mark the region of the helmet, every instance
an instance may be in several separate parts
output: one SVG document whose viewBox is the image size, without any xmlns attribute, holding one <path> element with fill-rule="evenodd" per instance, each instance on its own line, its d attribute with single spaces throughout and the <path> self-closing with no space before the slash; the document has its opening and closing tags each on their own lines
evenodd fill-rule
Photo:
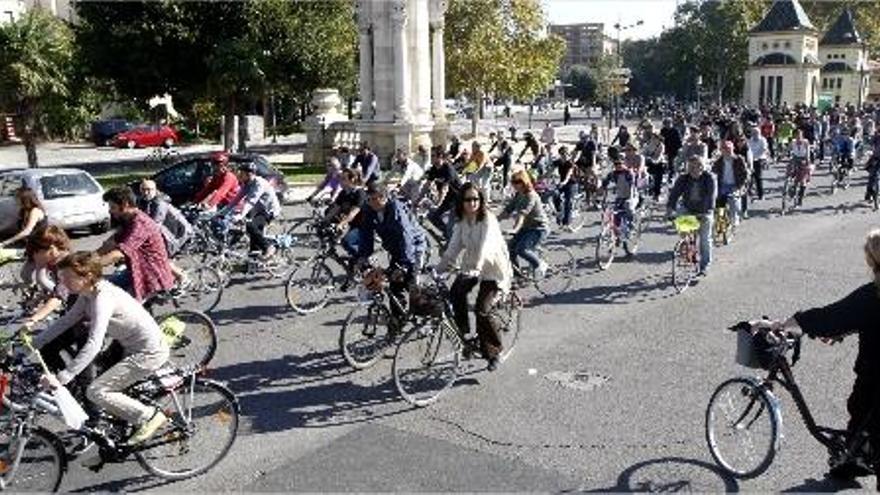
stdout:
<svg viewBox="0 0 880 495">
<path fill-rule="evenodd" d="M 221 151 L 211 153 L 210 158 L 213 163 L 219 165 L 224 165 L 228 164 L 229 160 L 228 152 Z"/>
<path fill-rule="evenodd" d="M 239 165 L 238 170 L 242 172 L 252 173 L 256 173 L 257 171 L 257 167 L 255 163 L 248 161 L 249 162 L 244 162 Z"/>
</svg>

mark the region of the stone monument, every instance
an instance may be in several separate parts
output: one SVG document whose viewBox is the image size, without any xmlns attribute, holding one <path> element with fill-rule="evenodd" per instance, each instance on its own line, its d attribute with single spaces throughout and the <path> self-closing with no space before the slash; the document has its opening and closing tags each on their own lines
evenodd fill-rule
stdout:
<svg viewBox="0 0 880 495">
<path fill-rule="evenodd" d="M 447 125 L 445 111 L 445 64 L 443 40 L 446 0 L 357 0 L 360 61 L 359 81 L 361 102 L 361 118 L 354 124 L 363 140 L 371 143 L 381 156 L 388 157 L 398 148 L 412 150 L 418 145 L 430 146 L 432 141 L 445 142 Z"/>
</svg>

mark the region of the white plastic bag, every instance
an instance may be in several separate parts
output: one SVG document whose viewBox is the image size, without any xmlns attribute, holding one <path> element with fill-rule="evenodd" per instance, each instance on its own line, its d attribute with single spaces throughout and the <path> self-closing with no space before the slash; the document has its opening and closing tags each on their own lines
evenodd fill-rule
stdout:
<svg viewBox="0 0 880 495">
<path fill-rule="evenodd" d="M 83 425 L 88 418 L 88 415 L 66 387 L 62 386 L 54 389 L 52 393 L 53 398 L 62 416 L 64 423 L 70 428 L 76 430 L 81 429 Z"/>
</svg>

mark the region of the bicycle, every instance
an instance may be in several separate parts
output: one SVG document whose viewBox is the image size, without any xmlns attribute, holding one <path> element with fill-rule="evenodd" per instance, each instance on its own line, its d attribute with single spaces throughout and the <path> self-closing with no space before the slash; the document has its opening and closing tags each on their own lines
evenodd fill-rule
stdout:
<svg viewBox="0 0 880 495">
<path fill-rule="evenodd" d="M 733 227 L 727 206 L 727 199 L 725 198 L 717 202 L 714 214 L 713 243 L 717 246 L 728 245 L 733 235 Z M 738 198 L 733 200 L 739 200 Z"/>
<path fill-rule="evenodd" d="M 566 292 L 570 287 L 573 281 L 576 268 L 576 260 L 571 250 L 564 246 L 558 245 L 549 245 L 541 244 L 534 249 L 539 258 L 547 264 L 546 272 L 541 277 L 531 265 L 525 268 L 516 265 L 512 266 L 514 274 L 514 284 L 520 289 L 532 284 L 542 296 L 551 297 L 557 294 Z"/>
<path fill-rule="evenodd" d="M 462 360 L 470 358 L 476 351 L 473 339 L 467 341 L 455 324 L 448 289 L 443 279 L 435 271 L 431 271 L 431 277 L 438 294 L 443 308 L 437 315 L 427 318 L 409 330 L 397 344 L 392 367 L 395 386 L 404 400 L 416 407 L 424 407 L 433 403 L 452 387 L 460 374 Z M 520 319 L 523 303 L 515 291 L 511 290 L 505 294 L 500 294 L 493 305 L 492 317 L 498 322 L 503 346 L 498 361 L 503 363 L 510 357 L 518 341 L 520 332 Z"/>
<path fill-rule="evenodd" d="M 136 446 L 126 443 L 133 429 L 131 425 L 102 413 L 78 429 L 56 434 L 40 425 L 44 416 L 61 417 L 61 411 L 52 395 L 41 390 L 39 383 L 46 365 L 29 363 L 14 343 L 21 338 L 17 331 L 5 345 L 4 355 L 0 359 L 0 394 L 5 411 L 0 439 L 0 490 L 57 492 L 70 461 L 95 448 L 101 461 L 90 469 L 97 472 L 107 463 L 120 463 L 132 457 L 148 472 L 163 479 L 180 480 L 199 475 L 211 469 L 227 455 L 237 437 L 240 409 L 236 396 L 220 383 L 199 377 L 195 370 L 166 368 L 127 389 L 126 393 L 145 404 L 163 411 L 169 417 L 166 425 L 149 440 Z"/>
<path fill-rule="evenodd" d="M 698 217 L 691 215 L 678 216 L 673 221 L 673 225 L 680 238 L 674 246 L 672 254 L 672 283 L 678 293 L 683 293 L 693 282 L 699 273 L 701 256 L 697 234 L 701 225 Z"/>
<path fill-rule="evenodd" d="M 232 223 L 220 218 L 215 217 L 214 224 L 214 232 L 218 239 L 219 243 L 215 245 L 216 250 L 207 254 L 203 259 L 206 265 L 216 269 L 219 273 L 226 286 L 231 280 L 233 274 L 238 273 L 250 276 L 259 275 L 266 275 L 272 278 L 282 278 L 287 277 L 296 265 L 297 260 L 293 250 L 293 238 L 286 234 L 274 234 L 267 232 L 264 237 L 276 247 L 275 252 L 271 257 L 265 258 L 261 252 L 252 252 L 244 242 L 245 234 L 244 221 Z"/>
<path fill-rule="evenodd" d="M 803 196 L 801 189 L 805 189 L 806 179 L 809 174 L 809 166 L 804 162 L 793 159 L 786 167 L 786 175 L 783 185 L 781 214 L 784 215 L 788 213 L 794 208 L 802 206 Z"/>
<path fill-rule="evenodd" d="M 603 271 L 610 268 L 616 256 L 617 248 L 622 245 L 627 256 L 632 256 L 637 254 L 641 241 L 642 234 L 650 220 L 650 211 L 649 200 L 643 197 L 640 205 L 638 205 L 630 221 L 625 221 L 626 213 L 624 207 L 613 204 L 603 199 L 601 227 L 599 236 L 597 237 L 595 254 L 598 268 Z"/>
<path fill-rule="evenodd" d="M 314 255 L 291 272 L 285 285 L 285 296 L 290 307 L 300 315 L 310 314 L 320 310 L 327 304 L 331 292 L 337 289 L 345 291 L 354 285 L 357 272 L 352 259 L 347 256 L 340 255 L 337 248 L 338 237 L 331 225 L 322 223 L 316 227 L 320 246 Z M 344 271 L 345 275 L 341 277 L 336 276 L 328 262 L 333 262 Z"/>
<path fill-rule="evenodd" d="M 850 185 L 850 181 L 853 164 L 852 157 L 841 157 L 833 167 L 832 175 L 831 194 L 835 194 L 838 189 L 847 190 Z"/>
<path fill-rule="evenodd" d="M 729 329 L 737 332 L 737 362 L 747 367 L 766 371 L 765 378 L 746 376 L 732 378 L 720 384 L 710 398 L 706 412 L 706 439 L 711 455 L 721 468 L 736 478 L 746 479 L 758 477 L 770 467 L 779 448 L 782 432 L 781 402 L 772 391 L 776 384 L 789 393 L 810 435 L 827 448 L 830 455 L 829 464 L 834 467 L 866 459 L 867 437 L 863 424 L 853 435 L 846 431 L 818 426 L 795 380 L 792 369 L 800 358 L 801 342 L 800 337 L 778 336 L 762 330 L 753 335 L 751 323 L 742 322 Z"/>
</svg>

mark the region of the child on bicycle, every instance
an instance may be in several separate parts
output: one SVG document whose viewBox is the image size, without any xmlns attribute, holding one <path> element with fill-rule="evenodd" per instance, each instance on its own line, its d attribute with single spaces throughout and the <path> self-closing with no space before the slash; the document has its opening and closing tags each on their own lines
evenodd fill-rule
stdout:
<svg viewBox="0 0 880 495">
<path fill-rule="evenodd" d="M 79 298 L 70 310 L 34 339 L 34 345 L 38 350 L 82 320 L 88 319 L 88 337 L 84 345 L 64 370 L 52 375 L 45 375 L 40 382 L 44 387 L 53 388 L 67 385 L 93 361 L 101 350 L 106 336 L 120 343 L 126 357 L 99 376 L 87 389 L 86 395 L 92 403 L 136 427 L 135 433 L 127 440 L 130 445 L 139 444 L 150 438 L 168 419 L 158 408 L 151 408 L 125 394 L 128 387 L 152 375 L 168 361 L 170 351 L 155 320 L 135 299 L 123 290 L 102 278 L 102 267 L 96 254 L 80 252 L 65 257 L 57 265 L 60 282 Z"/>
<path fill-rule="evenodd" d="M 624 226 L 622 238 L 626 239 L 627 235 L 632 230 L 636 205 L 639 201 L 639 192 L 637 186 L 637 178 L 634 172 L 619 160 L 614 162 L 614 168 L 603 180 L 601 184 L 601 189 L 607 191 L 611 185 L 614 195 L 614 207 L 615 216 L 619 215 L 618 221 Z M 627 248 L 626 252 L 630 253 Z"/>
</svg>

